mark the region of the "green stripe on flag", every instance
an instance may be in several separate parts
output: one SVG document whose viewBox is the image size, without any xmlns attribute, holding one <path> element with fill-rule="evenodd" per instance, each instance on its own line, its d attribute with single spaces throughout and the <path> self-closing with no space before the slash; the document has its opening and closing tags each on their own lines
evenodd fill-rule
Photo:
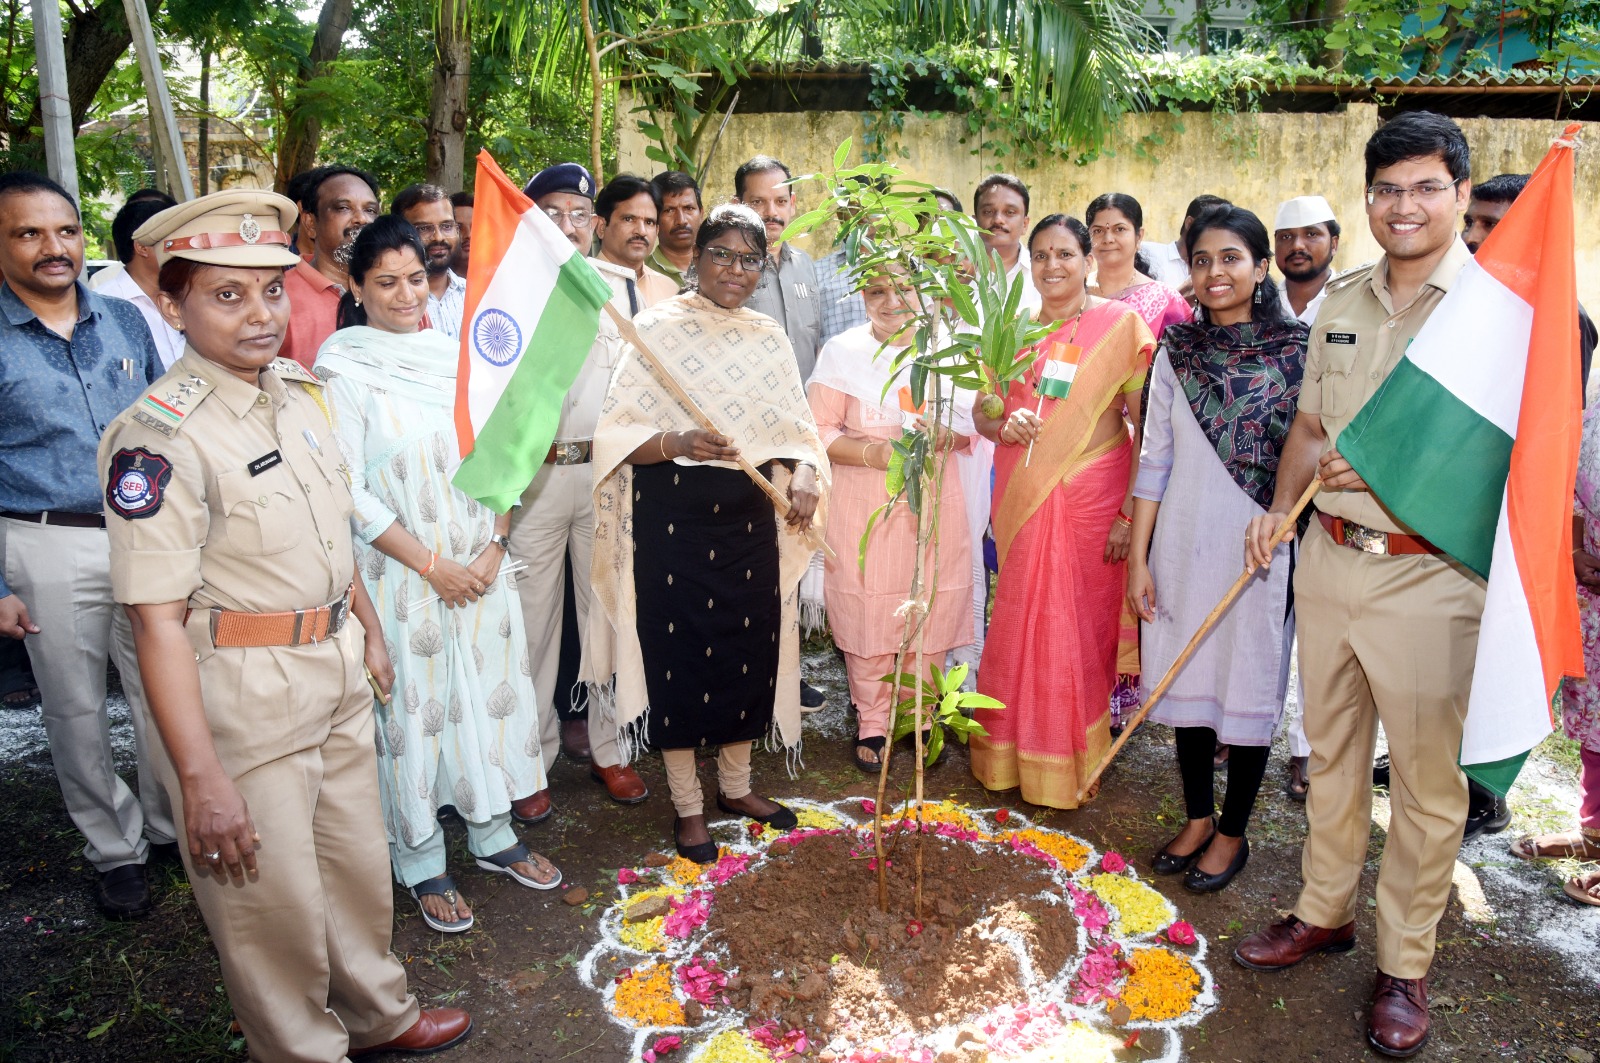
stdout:
<svg viewBox="0 0 1600 1063">
<path fill-rule="evenodd" d="M 453 485 L 498 513 L 507 512 L 519 499 L 538 472 L 553 441 L 563 403 L 597 336 L 599 311 L 613 294 L 611 288 L 582 257 L 574 255 L 562 264 L 555 285 L 514 372 L 491 413 L 477 433 L 473 449 L 453 477 Z"/>
<path fill-rule="evenodd" d="M 1065 399 L 1069 394 L 1073 382 L 1069 379 L 1046 376 L 1039 381 L 1038 391 L 1041 396 L 1053 399 Z"/>
<path fill-rule="evenodd" d="M 1514 439 L 1405 357 L 1339 436 L 1334 444 L 1385 507 L 1401 521 L 1484 578 L 1488 576 Z"/>
<path fill-rule="evenodd" d="M 1462 769 L 1469 778 L 1489 789 L 1502 798 L 1507 795 L 1531 751 L 1498 761 L 1471 765 L 1462 765 Z"/>
</svg>

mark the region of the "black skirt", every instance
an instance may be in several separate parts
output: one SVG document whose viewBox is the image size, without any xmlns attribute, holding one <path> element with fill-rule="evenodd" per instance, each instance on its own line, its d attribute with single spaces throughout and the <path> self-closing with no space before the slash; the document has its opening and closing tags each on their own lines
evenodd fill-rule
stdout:
<svg viewBox="0 0 1600 1063">
<path fill-rule="evenodd" d="M 682 749 L 759 739 L 766 735 L 772 720 L 779 652 L 780 607 L 778 542 L 771 500 L 741 471 L 708 466 L 684 466 L 669 462 L 634 467 L 633 489 L 634 563 L 638 629 L 650 703 L 649 743 L 659 749 Z"/>
</svg>

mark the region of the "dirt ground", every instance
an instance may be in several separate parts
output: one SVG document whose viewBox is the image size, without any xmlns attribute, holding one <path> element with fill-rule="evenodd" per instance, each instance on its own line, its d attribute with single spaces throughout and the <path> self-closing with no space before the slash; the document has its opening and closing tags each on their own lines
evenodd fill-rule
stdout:
<svg viewBox="0 0 1600 1063">
<path fill-rule="evenodd" d="M 215 957 L 180 867 L 162 866 L 152 876 L 159 907 L 148 919 L 126 925 L 103 921 L 89 899 L 90 868 L 58 795 L 36 710 L 0 710 L 0 833 L 11 841 L 0 861 L 0 1061 L 243 1060 Z M 595 918 L 615 895 L 615 869 L 670 844 L 671 810 L 659 757 L 639 765 L 654 793 L 646 804 L 626 809 L 612 804 L 584 768 L 560 761 L 551 771 L 557 814 L 521 836 L 591 894 L 577 907 L 472 868 L 459 824 L 450 827 L 452 870 L 478 913 L 476 929 L 453 939 L 426 930 L 411 899 L 397 891 L 395 947 L 423 1004 L 469 1007 L 477 1021 L 474 1038 L 444 1058 L 489 1063 L 629 1060 L 631 1039 L 575 976 L 579 959 L 592 944 Z M 1511 797 L 1517 820 L 1506 834 L 1476 839 L 1463 849 L 1432 975 L 1434 1036 L 1418 1060 L 1594 1061 L 1600 1054 L 1600 910 L 1573 906 L 1560 895 L 1559 881 L 1574 865 L 1529 866 L 1507 855 L 1506 844 L 1520 832 L 1570 827 L 1577 807 L 1573 744 L 1552 738 L 1539 752 Z M 1233 942 L 1291 904 L 1298 888 L 1304 809 L 1283 795 L 1285 753 L 1280 743 L 1252 827 L 1252 863 L 1226 892 L 1201 898 L 1188 895 L 1175 878 L 1150 879 L 1210 941 L 1218 1007 L 1199 1027 L 1184 1032 L 1182 1057 L 1196 1062 L 1373 1059 L 1364 1046 L 1365 1007 L 1374 971 L 1372 890 L 1388 815 L 1387 798 L 1379 794 L 1355 950 L 1272 976 L 1245 971 L 1226 959 Z M 1123 852 L 1142 870 L 1183 816 L 1169 731 L 1149 726 L 1136 735 L 1089 808 L 1040 816 L 1040 822 Z M 812 653 L 808 672 L 830 695 L 829 707 L 806 719 L 805 769 L 791 781 L 779 755 L 757 755 L 756 785 L 763 793 L 830 800 L 872 792 L 850 760 L 843 672 L 827 654 Z M 929 794 L 986 807 L 1024 808 L 1013 795 L 987 795 L 969 776 L 965 750 L 958 748 L 928 778 Z M 124 769 L 131 769 L 131 741 L 123 704 L 115 734 Z M 908 785 L 911 770 L 902 756 L 893 778 Z M 701 776 L 710 793 L 712 765 L 704 764 Z"/>
</svg>

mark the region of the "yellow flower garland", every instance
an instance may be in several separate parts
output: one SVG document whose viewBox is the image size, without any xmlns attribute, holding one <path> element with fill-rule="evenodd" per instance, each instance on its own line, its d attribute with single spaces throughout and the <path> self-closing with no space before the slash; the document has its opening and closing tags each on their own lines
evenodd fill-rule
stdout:
<svg viewBox="0 0 1600 1063">
<path fill-rule="evenodd" d="M 741 1030 L 729 1029 L 718 1034 L 709 1041 L 698 1055 L 693 1057 L 693 1063 L 771 1063 L 771 1056 L 757 1044 L 749 1039 Z"/>
<path fill-rule="evenodd" d="M 617 939 L 624 945 L 645 952 L 658 952 L 664 950 L 666 943 L 663 931 L 664 917 L 655 917 L 644 921 L 633 923 L 623 923 Z"/>
<path fill-rule="evenodd" d="M 1121 1000 L 1129 1009 L 1132 1020 L 1166 1021 L 1184 1014 L 1192 1007 L 1201 984 L 1200 975 L 1189 960 L 1164 948 L 1150 948 L 1135 951 L 1130 958 L 1132 968 L 1121 995 Z"/>
<path fill-rule="evenodd" d="M 1006 840 L 1015 839 L 1030 844 L 1057 860 L 1063 870 L 1070 873 L 1080 870 L 1086 862 L 1089 851 L 1089 847 L 1071 838 L 1049 831 L 1031 828 L 1007 833 L 998 837 Z"/>
</svg>

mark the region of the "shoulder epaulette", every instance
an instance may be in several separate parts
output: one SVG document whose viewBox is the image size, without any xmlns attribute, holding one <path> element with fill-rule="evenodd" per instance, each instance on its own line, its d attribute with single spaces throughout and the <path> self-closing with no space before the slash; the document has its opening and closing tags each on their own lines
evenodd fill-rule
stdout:
<svg viewBox="0 0 1600 1063">
<path fill-rule="evenodd" d="M 1332 277 L 1327 283 L 1327 289 L 1330 294 L 1350 286 L 1354 282 L 1369 277 L 1378 263 L 1374 261 L 1341 272 Z"/>
<path fill-rule="evenodd" d="M 197 406 L 214 388 L 214 384 L 195 374 L 181 371 L 170 372 L 158 380 L 134 406 L 132 417 L 134 421 L 167 437 L 173 436 Z"/>
<path fill-rule="evenodd" d="M 323 387 L 324 382 L 297 362 L 291 359 L 279 357 L 275 359 L 268 368 L 286 380 Z"/>
</svg>

